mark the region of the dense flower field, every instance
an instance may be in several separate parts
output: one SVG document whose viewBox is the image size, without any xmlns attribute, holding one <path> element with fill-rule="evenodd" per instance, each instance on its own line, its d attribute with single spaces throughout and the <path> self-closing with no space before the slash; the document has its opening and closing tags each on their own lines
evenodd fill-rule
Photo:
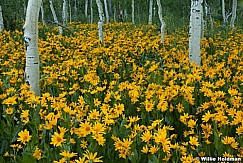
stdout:
<svg viewBox="0 0 243 163">
<path fill-rule="evenodd" d="M 243 94 L 243 62 L 242 31 L 232 31 L 226 34 L 218 34 L 211 38 L 202 38 L 202 66 L 198 67 L 188 62 L 188 42 L 187 31 L 179 30 L 167 35 L 164 43 L 160 43 L 160 39 L 155 26 L 133 26 L 129 24 L 104 24 L 105 36 L 105 41 L 102 45 L 98 39 L 97 25 L 82 25 L 73 23 L 69 25 L 75 32 L 75 36 L 57 36 L 57 28 L 40 27 L 39 51 L 41 62 L 41 89 L 42 95 L 38 97 L 34 96 L 24 81 L 24 75 L 25 55 L 23 41 L 23 33 L 19 31 L 10 32 L 6 31 L 0 34 L 0 140 L 0 162 L 73 162 L 77 163 L 108 162 L 120 163 L 129 162 L 133 163 L 190 162 L 198 162 L 196 157 L 202 156 L 243 158 Z"/>
</svg>

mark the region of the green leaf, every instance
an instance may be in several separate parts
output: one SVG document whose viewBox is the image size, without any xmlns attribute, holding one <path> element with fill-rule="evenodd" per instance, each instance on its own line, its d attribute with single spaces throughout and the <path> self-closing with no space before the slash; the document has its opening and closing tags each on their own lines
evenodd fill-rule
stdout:
<svg viewBox="0 0 243 163">
<path fill-rule="evenodd" d="M 2 156 L 0 156 L 0 163 L 5 163 L 5 162 Z"/>
<path fill-rule="evenodd" d="M 37 161 L 35 159 L 32 155 L 28 154 L 24 154 L 23 157 L 22 163 L 34 163 Z"/>
<path fill-rule="evenodd" d="M 159 162 L 158 158 L 154 155 L 149 155 L 149 163 L 159 163 Z"/>
</svg>

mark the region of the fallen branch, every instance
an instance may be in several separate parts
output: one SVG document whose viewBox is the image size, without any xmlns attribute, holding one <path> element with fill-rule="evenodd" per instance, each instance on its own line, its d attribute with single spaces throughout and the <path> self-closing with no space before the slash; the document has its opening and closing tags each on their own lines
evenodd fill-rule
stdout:
<svg viewBox="0 0 243 163">
<path fill-rule="evenodd" d="M 52 23 L 50 24 L 52 24 L 63 27 L 64 28 L 71 32 L 74 36 L 75 35 L 73 31 L 74 30 L 72 30 L 69 28 L 61 24 L 55 22 L 49 21 L 45 22 L 48 24 Z"/>
</svg>

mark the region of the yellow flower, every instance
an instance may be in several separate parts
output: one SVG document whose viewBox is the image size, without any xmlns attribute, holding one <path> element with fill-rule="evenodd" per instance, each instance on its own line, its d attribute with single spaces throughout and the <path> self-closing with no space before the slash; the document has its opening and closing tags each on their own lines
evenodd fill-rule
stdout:
<svg viewBox="0 0 243 163">
<path fill-rule="evenodd" d="M 143 148 L 141 151 L 142 152 L 146 154 L 147 154 L 149 150 L 147 145 L 144 147 Z"/>
<path fill-rule="evenodd" d="M 99 106 L 101 103 L 96 97 L 94 100 L 94 106 Z"/>
<path fill-rule="evenodd" d="M 188 122 L 188 127 L 193 128 L 195 127 L 196 123 L 197 120 L 193 121 L 195 120 L 190 119 Z"/>
<path fill-rule="evenodd" d="M 178 112 L 181 113 L 184 109 L 184 107 L 180 102 L 177 106 Z"/>
<path fill-rule="evenodd" d="M 141 138 L 143 142 L 147 142 L 151 139 L 152 135 L 150 131 L 146 130 L 148 131 L 146 131 L 142 134 Z"/>
<path fill-rule="evenodd" d="M 21 117 L 21 118 L 25 118 L 28 117 L 29 113 L 29 110 L 22 110 Z"/>
<path fill-rule="evenodd" d="M 51 143 L 49 144 L 54 144 L 52 145 L 59 147 L 57 146 L 61 146 L 63 142 L 65 142 L 66 139 L 63 139 L 63 136 L 65 136 L 61 133 L 59 134 L 56 132 L 55 131 L 53 136 L 52 134 Z"/>
<path fill-rule="evenodd" d="M 209 110 L 206 114 L 205 112 L 205 115 L 201 116 L 204 118 L 202 118 L 203 122 L 208 122 L 212 116 L 212 113 L 211 115 Z"/>
<path fill-rule="evenodd" d="M 198 139 L 199 138 L 190 136 L 189 144 L 190 143 L 192 145 L 199 146 Z"/>
<path fill-rule="evenodd" d="M 9 152 L 7 152 L 9 151 L 5 152 L 3 156 L 5 156 L 5 157 L 9 156 Z"/>
<path fill-rule="evenodd" d="M 104 137 L 102 134 L 96 134 L 91 137 L 93 138 L 97 141 L 99 145 L 103 146 L 105 142 L 105 138 Z"/>
<path fill-rule="evenodd" d="M 58 126 L 60 133 L 61 134 L 63 134 L 64 135 L 67 130 L 66 128 Z"/>
<path fill-rule="evenodd" d="M 77 153 L 75 153 L 71 152 L 71 153 L 68 151 L 65 150 L 61 152 L 60 155 L 64 157 L 71 158 L 77 155 Z"/>
<path fill-rule="evenodd" d="M 150 147 L 149 152 L 152 154 L 154 154 L 160 149 L 154 145 L 155 146 Z"/>
<path fill-rule="evenodd" d="M 85 157 L 81 158 L 79 156 L 79 160 L 75 160 L 76 162 L 77 163 L 85 163 Z"/>
<path fill-rule="evenodd" d="M 19 139 L 18 137 L 18 141 L 23 142 L 21 143 L 26 144 L 27 141 L 28 143 L 31 139 L 31 136 L 29 134 L 29 130 L 28 132 L 26 128 L 25 130 L 18 133 Z"/>
<path fill-rule="evenodd" d="M 42 159 L 41 158 L 41 152 L 38 148 L 37 146 L 33 154 L 33 156 L 38 160 Z"/>
<path fill-rule="evenodd" d="M 17 104 L 16 99 L 18 98 L 14 96 L 10 97 L 9 98 L 4 100 L 2 103 L 2 104 L 11 105 Z"/>
<path fill-rule="evenodd" d="M 149 101 L 147 100 L 144 102 L 145 106 L 145 110 L 148 112 L 152 111 L 154 106 L 154 102 L 151 100 Z"/>
<path fill-rule="evenodd" d="M 120 104 L 116 105 L 115 103 L 115 112 L 120 115 L 120 113 L 121 115 L 124 110 L 124 104 Z"/>
<path fill-rule="evenodd" d="M 88 162 L 95 162 L 93 163 L 98 162 L 102 162 L 104 161 L 100 160 L 102 157 L 103 156 L 96 158 L 97 154 L 97 152 L 94 153 L 94 154 L 88 151 L 86 151 L 84 155 L 84 157 L 88 159 Z"/>
<path fill-rule="evenodd" d="M 100 115 L 99 110 L 98 112 L 95 108 L 94 111 L 93 109 L 89 115 L 90 118 L 93 119 L 97 119 Z"/>
<path fill-rule="evenodd" d="M 71 137 L 69 141 L 71 144 L 75 144 L 77 142 L 72 138 Z"/>
<path fill-rule="evenodd" d="M 13 144 L 11 145 L 10 146 L 10 147 L 20 149 L 22 149 L 22 146 L 18 144 Z"/>
<path fill-rule="evenodd" d="M 12 114 L 13 112 L 13 108 L 7 108 L 6 110 L 6 114 Z"/>
<path fill-rule="evenodd" d="M 92 127 L 89 122 L 84 122 L 86 123 L 81 123 L 80 126 L 79 130 L 81 131 L 79 132 L 82 132 L 84 138 L 87 134 L 88 136 L 92 131 Z"/>
<path fill-rule="evenodd" d="M 82 139 L 80 146 L 81 148 L 86 149 L 88 144 L 87 141 L 83 140 Z"/>
</svg>

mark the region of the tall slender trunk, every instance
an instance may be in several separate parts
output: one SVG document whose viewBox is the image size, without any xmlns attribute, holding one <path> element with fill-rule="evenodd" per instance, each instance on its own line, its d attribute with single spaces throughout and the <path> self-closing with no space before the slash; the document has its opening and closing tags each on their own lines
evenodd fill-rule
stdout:
<svg viewBox="0 0 243 163">
<path fill-rule="evenodd" d="M 113 14 L 114 22 L 116 22 L 116 4 L 114 4 L 114 13 Z"/>
<path fill-rule="evenodd" d="M 153 12 L 153 0 L 150 0 L 149 7 L 149 24 L 152 24 L 152 20 L 153 14 L 152 16 Z"/>
<path fill-rule="evenodd" d="M 72 22 L 72 11 L 71 4 L 71 0 L 69 0 L 69 6 L 68 4 L 69 8 L 69 22 Z"/>
<path fill-rule="evenodd" d="M 77 0 L 74 0 L 74 21 L 77 21 Z"/>
<path fill-rule="evenodd" d="M 127 21 L 128 15 L 126 7 L 124 10 L 124 21 Z"/>
<path fill-rule="evenodd" d="M 207 4 L 206 0 L 205 3 L 205 16 L 209 18 L 210 22 L 210 27 L 211 33 L 214 27 L 213 21 L 211 13 L 211 10 L 209 4 Z M 205 22 L 207 22 L 206 20 Z"/>
<path fill-rule="evenodd" d="M 40 94 L 40 90 L 39 81 L 40 77 L 39 70 L 39 63 L 38 44 L 38 21 L 39 13 L 42 1 L 43 0 L 29 0 L 27 10 L 26 16 L 26 20 L 23 29 L 24 33 L 24 37 L 26 54 L 25 76 L 26 83 L 30 85 L 32 87 L 30 88 L 38 97 Z"/>
<path fill-rule="evenodd" d="M 93 21 L 93 6 L 92 1 L 94 0 L 90 0 L 90 22 L 92 25 Z"/>
<path fill-rule="evenodd" d="M 87 18 L 88 14 L 88 0 L 85 0 L 85 15 Z"/>
<path fill-rule="evenodd" d="M 0 32 L 4 30 L 4 26 L 2 12 L 2 8 L 0 4 Z"/>
<path fill-rule="evenodd" d="M 232 15 L 230 25 L 231 29 L 235 27 L 234 24 L 236 18 L 237 8 L 237 0 L 233 0 L 232 3 Z"/>
<path fill-rule="evenodd" d="M 197 1 L 191 0 L 191 13 L 190 20 L 189 37 L 189 61 L 191 62 L 195 62 L 199 67 L 201 63 L 200 52 L 200 42 L 202 26 L 202 19 L 201 21 L 202 15 L 201 17 L 202 11 L 202 4 L 203 0 L 199 0 Z"/>
<path fill-rule="evenodd" d="M 103 42 L 104 41 L 103 26 L 104 18 L 104 14 L 102 4 L 100 0 L 96 0 L 97 5 L 99 14 L 98 30 L 99 36 L 100 41 Z"/>
<path fill-rule="evenodd" d="M 65 0 L 63 0 L 62 16 L 63 24 L 65 26 L 67 26 L 67 1 Z"/>
<path fill-rule="evenodd" d="M 52 0 L 49 0 L 50 4 L 50 7 L 54 20 L 55 23 L 58 23 L 57 17 L 53 6 Z M 62 27 L 58 26 L 59 34 L 62 35 L 63 33 Z"/>
<path fill-rule="evenodd" d="M 109 0 L 109 14 L 111 17 L 112 13 L 112 0 Z"/>
<path fill-rule="evenodd" d="M 162 8 L 160 0 L 157 0 L 158 9 L 158 13 L 161 24 L 161 42 L 164 42 L 164 37 L 165 25 L 166 25 L 163 19 L 162 12 Z"/>
<path fill-rule="evenodd" d="M 134 15 L 135 8 L 134 5 L 134 0 L 132 0 L 132 6 L 131 4 L 132 8 L 132 23 L 135 24 Z"/>
<path fill-rule="evenodd" d="M 108 9 L 107 2 L 108 1 L 104 0 L 104 4 L 106 17 L 106 22 L 109 23 L 109 14 Z"/>
<path fill-rule="evenodd" d="M 222 0 L 222 14 L 224 25 L 228 24 L 227 23 L 226 15 L 225 10 L 225 0 Z"/>
<path fill-rule="evenodd" d="M 201 5 L 200 9 L 201 11 L 201 33 L 200 38 L 201 40 L 204 36 L 204 21 L 205 23 L 204 18 L 203 14 L 204 16 L 203 10 L 203 6 Z M 202 0 L 202 4 L 203 3 L 203 0 Z"/>
<path fill-rule="evenodd" d="M 42 1 L 41 7 L 41 11 L 42 21 L 43 25 L 45 25 L 44 12 L 43 2 Z"/>
</svg>

